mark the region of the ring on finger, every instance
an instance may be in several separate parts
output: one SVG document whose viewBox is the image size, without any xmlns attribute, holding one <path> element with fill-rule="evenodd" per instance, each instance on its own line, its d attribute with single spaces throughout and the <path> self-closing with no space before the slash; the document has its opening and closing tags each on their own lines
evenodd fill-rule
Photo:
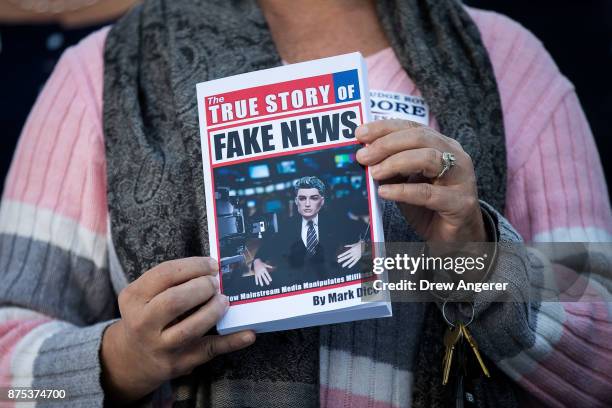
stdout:
<svg viewBox="0 0 612 408">
<path fill-rule="evenodd" d="M 456 159 L 454 154 L 449 152 L 443 152 L 442 154 L 441 165 L 442 163 L 442 168 L 440 172 L 436 177 L 436 179 L 439 179 L 445 175 L 447 171 L 454 167 L 456 163 Z"/>
</svg>

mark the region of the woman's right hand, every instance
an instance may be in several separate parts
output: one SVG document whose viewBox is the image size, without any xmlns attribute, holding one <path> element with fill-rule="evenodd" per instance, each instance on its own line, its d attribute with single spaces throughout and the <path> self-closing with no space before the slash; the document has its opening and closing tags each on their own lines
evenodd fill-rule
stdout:
<svg viewBox="0 0 612 408">
<path fill-rule="evenodd" d="M 104 386 L 107 400 L 117 403 L 133 401 L 143 397 L 157 388 L 167 380 L 190 373 L 193 369 L 218 355 L 241 349 L 250 345 L 256 340 L 253 331 L 245 331 L 223 336 L 206 334 L 226 312 L 229 305 L 227 298 L 218 292 L 218 263 L 210 258 L 194 257 L 164 262 L 148 271 L 124 289 L 119 295 L 119 306 L 122 318 L 107 328 L 102 340 L 101 355 Z"/>
</svg>

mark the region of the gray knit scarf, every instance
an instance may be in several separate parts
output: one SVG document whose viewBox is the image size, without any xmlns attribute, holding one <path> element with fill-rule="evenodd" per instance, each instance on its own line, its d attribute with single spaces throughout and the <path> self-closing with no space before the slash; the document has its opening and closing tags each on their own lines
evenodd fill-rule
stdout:
<svg viewBox="0 0 612 408">
<path fill-rule="evenodd" d="M 196 83 L 282 64 L 262 14 L 254 0 L 148 0 L 115 25 L 106 41 L 103 114 L 108 178 L 108 200 L 112 238 L 118 258 L 130 282 L 161 261 L 209 253 L 195 88 Z M 176 406 L 316 406 L 328 383 L 334 349 L 415 373 L 412 398 L 414 406 L 445 406 L 445 393 L 440 384 L 442 321 L 435 307 L 418 304 L 395 305 L 393 318 L 260 335 L 254 347 L 219 358 L 171 384 Z M 453 0 L 386 0 L 378 2 L 379 14 L 389 40 L 402 65 L 421 90 L 444 134 L 457 139 L 472 157 L 476 171 L 480 198 L 503 212 L 506 179 L 505 144 L 501 105 L 492 67 L 477 28 L 460 3 Z M 412 241 L 419 240 L 392 203 L 386 203 L 384 216 L 386 241 Z M 498 371 L 496 383 L 484 384 L 477 397 L 479 407 L 496 400 L 512 401 L 510 387 Z M 393 401 L 392 395 L 382 398 Z"/>
</svg>

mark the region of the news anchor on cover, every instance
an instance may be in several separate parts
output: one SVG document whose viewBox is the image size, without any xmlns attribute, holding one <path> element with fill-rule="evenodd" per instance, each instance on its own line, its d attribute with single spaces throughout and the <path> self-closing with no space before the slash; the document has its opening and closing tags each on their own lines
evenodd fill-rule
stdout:
<svg viewBox="0 0 612 408">
<path fill-rule="evenodd" d="M 360 260 L 362 248 L 358 230 L 351 227 L 355 224 L 347 218 L 343 221 L 341 216 L 335 216 L 324 211 L 326 186 L 321 180 L 313 176 L 305 176 L 294 183 L 295 196 L 294 200 L 299 216 L 289 217 L 279 222 L 279 231 L 274 238 L 264 242 L 258 251 L 252 266 L 255 276 L 256 285 L 269 285 L 273 280 L 270 272 L 274 270 L 280 271 L 274 276 L 286 285 L 296 281 L 319 280 L 334 276 L 344 268 L 350 269 Z M 337 256 L 338 249 L 342 249 L 341 253 Z"/>
</svg>

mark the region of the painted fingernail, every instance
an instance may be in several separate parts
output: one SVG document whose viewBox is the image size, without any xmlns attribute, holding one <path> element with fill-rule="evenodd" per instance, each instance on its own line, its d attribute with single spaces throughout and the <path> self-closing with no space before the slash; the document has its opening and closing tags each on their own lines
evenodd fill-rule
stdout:
<svg viewBox="0 0 612 408">
<path fill-rule="evenodd" d="M 368 132 L 368 128 L 366 125 L 362 125 L 358 127 L 355 132 L 356 137 L 360 138 L 365 136 Z"/>
</svg>

